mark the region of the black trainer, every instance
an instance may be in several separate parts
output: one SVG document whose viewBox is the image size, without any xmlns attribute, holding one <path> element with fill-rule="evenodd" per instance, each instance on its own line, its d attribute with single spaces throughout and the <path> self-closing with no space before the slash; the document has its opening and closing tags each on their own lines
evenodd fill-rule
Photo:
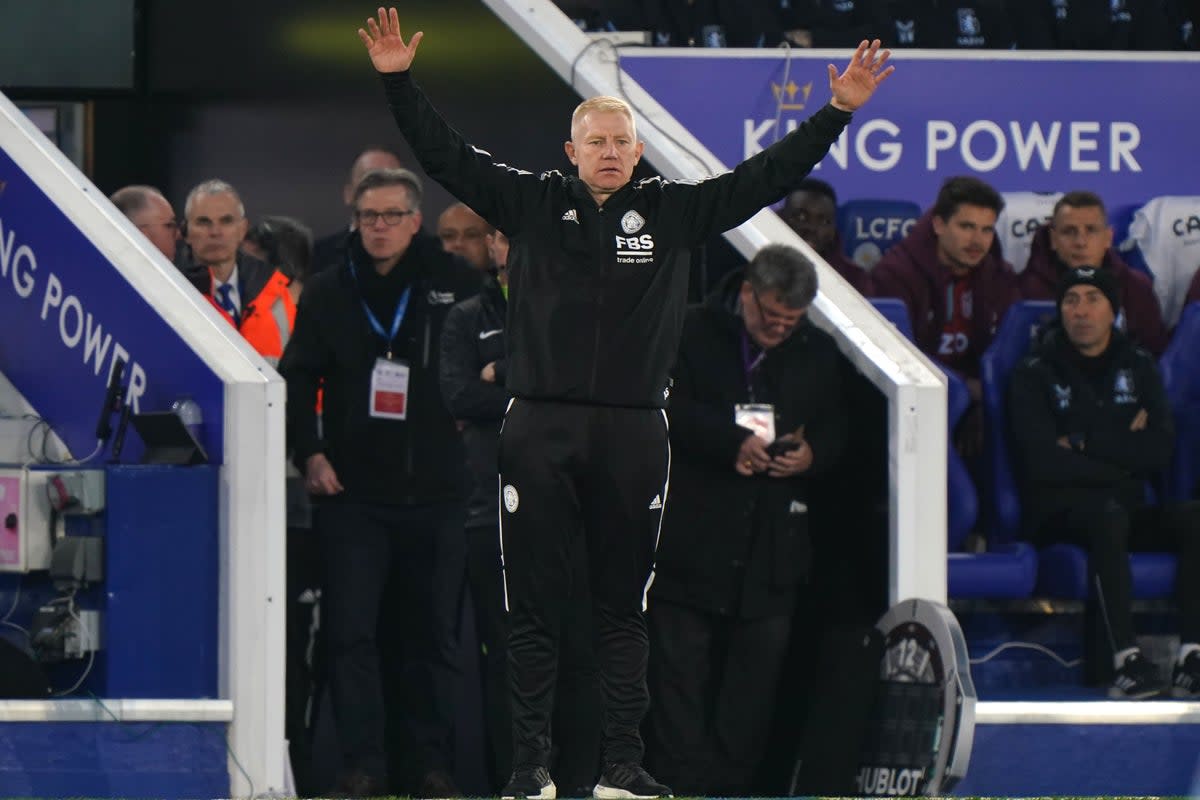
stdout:
<svg viewBox="0 0 1200 800">
<path fill-rule="evenodd" d="M 1193 699 L 1200 698 L 1200 651 L 1192 651 L 1182 663 L 1176 662 L 1173 672 L 1171 695 L 1178 698 Z"/>
<path fill-rule="evenodd" d="M 599 781 L 593 789 L 593 797 L 599 800 L 623 800 L 642 799 L 649 800 L 656 798 L 673 796 L 671 789 L 659 783 L 637 763 L 611 763 L 606 765 Z"/>
<path fill-rule="evenodd" d="M 1138 650 L 1126 657 L 1114 676 L 1113 682 L 1108 691 L 1108 697 L 1115 699 L 1127 699 L 1132 700 L 1145 699 L 1159 695 L 1164 688 L 1155 668 Z"/>
<path fill-rule="evenodd" d="M 501 793 L 500 797 L 505 800 L 556 800 L 556 787 L 549 774 L 547 768 L 540 766 L 529 766 L 515 768 L 510 780 Z"/>
</svg>

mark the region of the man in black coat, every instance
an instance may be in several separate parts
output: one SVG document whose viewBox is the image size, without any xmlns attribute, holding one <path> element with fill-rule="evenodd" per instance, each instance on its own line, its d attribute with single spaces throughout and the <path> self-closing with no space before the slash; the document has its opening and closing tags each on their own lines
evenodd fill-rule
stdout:
<svg viewBox="0 0 1200 800">
<path fill-rule="evenodd" d="M 1129 550 L 1175 550 L 1178 554 L 1177 586 L 1182 642 L 1173 670 L 1173 694 L 1188 697 L 1200 697 L 1200 504 L 1195 501 L 1173 506 L 1145 507 L 1145 479 L 1169 464 L 1175 430 L 1164 386 L 1153 357 L 1112 326 L 1119 310 L 1119 294 L 1113 274 L 1103 269 L 1077 268 L 1066 272 L 1058 292 L 1061 325 L 1051 329 L 1033 353 L 1014 370 L 1009 383 L 1008 409 L 1027 530 L 1034 542 L 1068 541 L 1088 549 L 1092 616 L 1101 652 L 1111 654 L 1115 674 L 1108 695 L 1118 699 L 1138 699 L 1158 695 L 1163 689 L 1153 668 L 1137 648 L 1132 625 Z"/>
<path fill-rule="evenodd" d="M 808 478 L 836 464 L 844 448 L 848 422 L 843 403 L 839 354 L 832 338 L 805 319 L 818 286 L 814 267 L 797 249 L 773 244 L 758 252 L 743 274 L 734 274 L 706 305 L 692 309 L 686 316 L 669 413 L 673 461 L 670 504 L 665 516 L 649 610 L 651 666 L 650 756 L 658 773 L 685 794 L 744 796 L 762 758 L 782 663 L 787 648 L 798 587 L 805 578 L 810 552 Z"/>
<path fill-rule="evenodd" d="M 380 650 L 398 643 L 404 654 L 398 674 L 388 677 L 403 695 L 400 729 L 410 782 L 399 784 L 405 794 L 443 797 L 458 793 L 450 779 L 458 614 L 465 560 L 463 505 L 469 480 L 455 421 L 443 404 L 438 382 L 439 338 L 444 317 L 455 302 L 478 291 L 478 273 L 429 238 L 419 241 L 421 185 L 414 173 L 398 169 L 369 172 L 358 185 L 354 198 L 357 229 L 350 239 L 346 262 L 318 274 L 307 284 L 298 308 L 293 335 L 278 368 L 288 384 L 288 432 L 294 458 L 314 499 L 315 522 L 324 570 L 322 609 L 331 698 L 345 768 L 334 791 L 342 797 L 386 794 L 384 689 L 379 670 Z M 393 611 L 400 617 L 388 642 L 376 640 L 377 625 L 388 581 L 403 594 Z"/>
</svg>

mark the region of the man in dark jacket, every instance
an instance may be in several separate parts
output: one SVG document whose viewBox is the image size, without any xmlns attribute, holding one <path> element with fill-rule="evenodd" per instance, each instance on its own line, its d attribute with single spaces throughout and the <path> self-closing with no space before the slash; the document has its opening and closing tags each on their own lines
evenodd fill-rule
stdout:
<svg viewBox="0 0 1200 800">
<path fill-rule="evenodd" d="M 336 268 L 344 263 L 350 236 L 357 226 L 353 218 L 355 189 L 360 181 L 368 172 L 379 169 L 397 169 L 403 166 L 398 156 L 390 151 L 380 147 L 368 147 L 356 156 L 342 190 L 342 199 L 350 218 L 347 225 L 315 240 L 313 245 L 312 272 L 316 273 L 331 268 Z"/>
<path fill-rule="evenodd" d="M 907 237 L 890 248 L 870 272 L 876 296 L 901 298 L 907 306 L 917 345 L 927 355 L 966 379 L 973 401 L 979 401 L 979 361 L 1009 306 L 1018 299 L 1016 277 L 995 244 L 995 222 L 1004 205 L 1001 196 L 989 185 L 974 177 L 953 177 L 944 182 L 932 209 L 920 218 Z"/>
<path fill-rule="evenodd" d="M 838 351 L 831 337 L 806 321 L 805 314 L 818 289 L 815 268 L 799 251 L 779 244 L 762 248 L 742 274 L 734 274 L 708 304 L 690 311 L 685 321 L 670 412 L 673 461 L 672 504 L 666 513 L 649 608 L 652 694 L 649 755 L 657 772 L 687 795 L 746 796 L 762 759 L 796 600 L 809 561 L 808 478 L 834 465 L 843 453 L 847 428 Z"/>
<path fill-rule="evenodd" d="M 474 483 L 467 510 L 467 571 L 479 640 L 483 681 L 485 740 L 491 784 L 497 792 L 505 783 L 512 770 L 512 718 L 509 710 L 507 625 L 500 544 L 498 494 L 496 483 L 500 429 L 511 395 L 505 386 L 507 374 L 504 330 L 507 306 L 507 237 L 495 230 L 485 236 L 495 275 L 486 281 L 480 294 L 454 306 L 446 317 L 441 340 L 441 387 L 448 408 L 459 422 Z M 590 602 L 581 546 L 571 555 L 575 574 L 570 596 L 563 601 L 572 608 L 563 625 L 559 683 L 556 694 L 553 724 L 557 734 L 558 754 L 554 767 L 560 780 L 574 791 L 595 784 L 599 753 L 600 713 L 599 685 L 591 639 Z"/>
<path fill-rule="evenodd" d="M 806 178 L 790 193 L 777 214 L 856 290 L 865 296 L 872 296 L 872 285 L 869 273 L 844 255 L 841 240 L 836 224 L 837 206 L 836 193 L 831 185 L 818 179 Z"/>
<path fill-rule="evenodd" d="M 1168 343 L 1168 334 L 1150 277 L 1129 267 L 1112 246 L 1113 236 L 1103 201 L 1094 192 L 1074 191 L 1065 194 L 1057 201 L 1049 224 L 1038 229 L 1033 238 L 1028 263 L 1019 276 L 1019 286 L 1022 297 L 1028 300 L 1053 299 L 1059 282 L 1068 270 L 1083 267 L 1100 268 L 1112 273 L 1119 292 L 1121 313 L 1117 325 L 1126 330 L 1133 340 L 1156 356 L 1161 355 Z"/>
<path fill-rule="evenodd" d="M 1120 305 L 1117 285 L 1110 271 L 1081 267 L 1066 272 L 1057 294 L 1061 325 L 1050 330 L 1032 356 L 1019 365 L 1010 378 L 1008 410 L 1028 535 L 1037 543 L 1068 540 L 1088 549 L 1092 617 L 1102 650 L 1111 654 L 1115 672 L 1109 696 L 1128 699 L 1150 697 L 1163 690 L 1154 670 L 1137 648 L 1132 627 L 1129 550 L 1174 550 L 1178 552 L 1177 586 L 1182 644 L 1172 672 L 1175 695 L 1200 697 L 1200 503 L 1190 502 L 1169 507 L 1148 508 L 1144 504 L 1144 485 L 1149 474 L 1168 467 L 1175 431 L 1165 390 L 1153 358 L 1113 326 Z"/>
<path fill-rule="evenodd" d="M 420 224 L 420 181 L 406 169 L 368 172 L 355 191 L 357 230 L 350 240 L 346 263 L 314 276 L 302 295 L 293 336 L 279 368 L 288 383 L 288 429 L 295 460 L 315 498 L 317 528 L 325 571 L 322 602 L 331 695 L 345 769 L 336 792 L 353 796 L 384 793 L 384 722 L 376 629 L 384 587 L 392 576 L 404 595 L 398 611 L 405 618 L 395 634 L 403 639 L 404 665 L 395 679 L 405 696 L 405 718 L 400 721 L 409 760 L 404 793 L 443 797 L 456 791 L 450 779 L 458 607 L 464 570 L 463 501 L 469 480 L 454 419 L 444 406 L 438 384 L 439 338 L 443 319 L 452 304 L 478 290 L 478 273 L 429 239 L 430 247 L 413 237 Z M 324 390 L 320 424 L 317 417 L 317 390 Z"/>
<path fill-rule="evenodd" d="M 641 768 L 643 746 L 638 730 L 649 701 L 645 683 L 647 640 L 643 613 L 667 486 L 668 455 L 665 407 L 683 316 L 691 251 L 709 236 L 739 224 L 779 199 L 820 161 L 859 108 L 890 73 L 886 52 L 864 41 L 841 76 L 829 66 L 832 101 L 782 140 L 725 174 L 700 182 L 630 181 L 643 150 L 629 105 L 614 97 L 591 98 L 576 108 L 565 149 L 579 176 L 519 171 L 470 146 L 437 114 L 409 72 L 423 33 L 403 41 L 396 12 L 383 10 L 359 34 L 382 77 L 394 118 L 427 173 L 510 238 L 507 387 L 516 397 L 506 416 L 501 438 L 502 548 L 510 622 L 510 657 L 514 727 L 514 775 L 501 796 L 553 798 L 557 791 L 547 769 L 551 748 L 550 725 L 563 597 L 569 590 L 571 545 L 581 537 L 586 541 L 599 665 L 605 694 L 603 773 L 594 790 L 596 798 L 653 797 L 671 793 Z"/>
</svg>

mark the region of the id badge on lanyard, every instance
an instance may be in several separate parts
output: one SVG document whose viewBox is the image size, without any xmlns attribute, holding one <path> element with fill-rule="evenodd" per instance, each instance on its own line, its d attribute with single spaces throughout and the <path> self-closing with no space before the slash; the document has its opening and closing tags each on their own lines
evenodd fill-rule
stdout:
<svg viewBox="0 0 1200 800">
<path fill-rule="evenodd" d="M 775 412 L 772 404 L 750 403 L 752 404 L 736 404 L 734 408 L 734 420 L 737 425 L 752 430 L 755 435 L 769 443 L 773 442 L 776 438 L 775 421 Z"/>
<path fill-rule="evenodd" d="M 408 407 L 410 368 L 406 361 L 392 359 L 392 344 L 396 338 L 406 312 L 412 288 L 407 286 L 400 297 L 394 314 L 390 330 L 386 332 L 365 301 L 359 297 L 370 328 L 388 344 L 387 357 L 376 359 L 371 375 L 368 412 L 370 417 L 379 419 L 406 420 Z M 351 260 L 350 269 L 357 284 L 357 272 Z"/>
<path fill-rule="evenodd" d="M 384 358 L 377 358 L 372 372 L 369 399 L 369 415 L 374 418 L 396 420 L 405 420 L 407 415 L 410 369 L 405 361 L 395 361 Z"/>
</svg>

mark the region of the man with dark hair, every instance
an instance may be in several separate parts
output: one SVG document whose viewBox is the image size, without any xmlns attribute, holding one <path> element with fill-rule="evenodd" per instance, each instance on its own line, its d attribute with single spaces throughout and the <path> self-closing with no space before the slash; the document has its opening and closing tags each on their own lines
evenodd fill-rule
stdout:
<svg viewBox="0 0 1200 800">
<path fill-rule="evenodd" d="M 571 546 L 582 538 L 587 546 L 599 667 L 605 695 L 603 771 L 592 793 L 603 800 L 671 794 L 643 769 L 639 727 L 649 701 L 645 683 L 647 636 L 643 613 L 666 494 L 669 463 L 665 409 L 684 311 L 691 252 L 709 236 L 741 223 L 778 200 L 816 165 L 890 70 L 878 41 L 861 43 L 843 74 L 828 65 L 831 102 L 778 142 L 724 174 L 700 181 L 630 180 L 645 147 L 637 138 L 632 108 L 616 97 L 591 97 L 575 109 L 565 150 L 579 176 L 517 170 L 472 147 L 439 116 L 409 72 L 423 32 L 404 42 L 396 11 L 382 9 L 358 33 L 383 81 L 394 118 L 427 173 L 509 237 L 508 387 L 516 396 L 505 417 L 500 446 L 501 527 L 509 617 L 515 768 L 502 797 L 555 798 L 556 789 L 547 768 L 551 751 L 550 725 L 564 596 L 569 591 Z"/>
<path fill-rule="evenodd" d="M 1089 650 L 1111 656 L 1114 675 L 1109 696 L 1134 700 L 1159 694 L 1163 687 L 1136 644 L 1132 625 L 1129 550 L 1175 550 L 1179 554 L 1176 581 L 1182 643 L 1173 667 L 1173 694 L 1200 698 L 1200 502 L 1150 508 L 1144 505 L 1146 478 L 1169 465 L 1174 436 L 1171 411 L 1154 358 L 1113 326 L 1120 308 L 1119 290 L 1111 272 L 1094 268 L 1076 268 L 1065 271 L 1057 293 L 1060 325 L 1051 328 L 1032 354 L 1015 369 L 1009 383 L 1008 413 L 1028 535 L 1036 544 L 1067 540 L 1088 549 L 1089 585 Z"/>
<path fill-rule="evenodd" d="M 241 246 L 243 251 L 273 266 L 289 281 L 288 288 L 293 301 L 298 301 L 301 290 L 311 271 L 313 243 L 311 230 L 298 220 L 287 216 L 274 215 L 264 217 L 249 228 Z"/>
<path fill-rule="evenodd" d="M 145 185 L 130 185 L 117 190 L 109 198 L 116 208 L 130 220 L 170 262 L 174 262 L 180 234 L 175 213 L 171 205 L 157 188 Z"/>
<path fill-rule="evenodd" d="M 818 288 L 815 268 L 801 252 L 780 244 L 762 248 L 742 273 L 731 275 L 705 305 L 692 309 L 685 320 L 670 406 L 673 502 L 666 514 L 648 612 L 651 641 L 650 683 L 653 700 L 649 718 L 648 757 L 658 774 L 685 795 L 748 796 L 761 793 L 753 783 L 764 753 L 799 587 L 809 567 L 809 477 L 831 468 L 842 455 L 847 429 L 838 349 L 830 336 L 811 324 L 805 316 Z"/>
<path fill-rule="evenodd" d="M 437 235 L 442 244 L 443 249 L 464 259 L 474 268 L 484 273 L 491 271 L 494 267 L 489 251 L 487 236 L 495 230 L 490 225 L 464 203 L 459 202 L 450 205 L 439 216 L 437 224 Z"/>
<path fill-rule="evenodd" d="M 1043 226 L 1033 236 L 1028 264 L 1019 277 L 1019 288 L 1024 299 L 1053 299 L 1058 284 L 1068 270 L 1080 268 L 1099 268 L 1111 273 L 1118 288 L 1121 311 L 1117 326 L 1124 328 L 1135 342 L 1159 357 L 1166 348 L 1169 338 L 1152 282 L 1148 276 L 1129 267 L 1113 247 L 1113 231 L 1109 225 L 1104 204 L 1099 195 L 1086 191 L 1072 191 L 1065 194 L 1056 202 L 1050 223 Z"/>
<path fill-rule="evenodd" d="M 443 250 L 431 236 L 419 241 L 421 185 L 417 176 L 405 169 L 369 171 L 358 184 L 354 196 L 356 229 L 349 239 L 346 262 L 311 278 L 300 300 L 293 337 L 279 368 L 288 385 L 288 430 L 294 458 L 314 499 L 315 521 L 325 573 L 322 601 L 330 691 L 344 767 L 335 791 L 343 796 L 385 795 L 384 714 L 376 632 L 384 590 L 390 579 L 399 594 L 397 635 L 403 637 L 403 664 L 395 679 L 406 712 L 398 724 L 405 746 L 404 775 L 391 775 L 401 793 L 440 798 L 457 794 L 452 778 L 452 728 L 457 666 L 458 612 L 464 571 L 463 504 L 469 480 L 455 420 L 444 405 L 437 381 L 442 321 L 453 304 L 477 291 L 478 274 Z M 316 410 L 318 389 L 324 391 L 320 422 Z"/>
<path fill-rule="evenodd" d="M 966 379 L 973 401 L 980 399 L 979 361 L 1009 306 L 1018 299 L 1016 278 L 1010 266 L 1003 260 L 995 243 L 995 223 L 1004 201 L 993 187 L 974 177 L 952 177 L 943 184 L 932 209 L 920 218 L 907 237 L 890 248 L 872 270 L 875 296 L 900 298 L 906 303 L 918 347 L 933 359 Z"/>
<path fill-rule="evenodd" d="M 861 294 L 871 296 L 872 286 L 869 273 L 844 255 L 839 233 L 836 226 L 837 204 L 836 193 L 831 185 L 818 179 L 806 178 L 791 191 L 777 214 L 818 253 L 829 265 Z"/>
<path fill-rule="evenodd" d="M 346 182 L 342 188 L 342 201 L 349 214 L 349 222 L 346 226 L 316 240 L 313 246 L 313 273 L 329 268 L 340 266 L 345 260 L 347 246 L 349 237 L 356 227 L 354 216 L 354 197 L 356 188 L 361 180 L 368 172 L 379 169 L 398 169 L 403 167 L 398 156 L 386 148 L 379 146 L 369 146 L 357 155 L 348 173 Z"/>
</svg>

